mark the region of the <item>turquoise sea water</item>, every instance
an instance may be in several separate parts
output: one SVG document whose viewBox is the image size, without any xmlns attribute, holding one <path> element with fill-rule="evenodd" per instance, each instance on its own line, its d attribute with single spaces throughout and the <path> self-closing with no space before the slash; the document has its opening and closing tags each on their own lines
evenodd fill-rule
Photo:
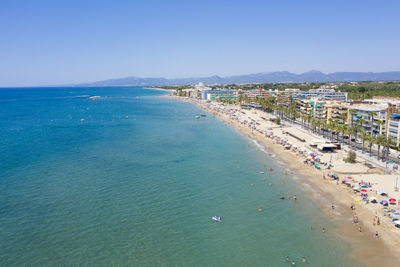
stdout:
<svg viewBox="0 0 400 267">
<path fill-rule="evenodd" d="M 288 256 L 295 259 L 298 266 L 359 266 L 351 257 L 348 244 L 336 237 L 320 231 L 321 227 L 333 228 L 318 208 L 274 160 L 263 153 L 249 140 L 196 106 L 187 103 L 156 97 L 164 92 L 132 88 L 27 88 L 23 89 L 0 89 L 0 266 L 272 266 L 289 266 L 284 259 Z M 299 200 L 280 200 L 279 196 L 297 194 Z M 211 217 L 216 214 L 222 216 L 223 223 L 212 222 Z M 208 114 L 204 119 L 194 119 L 198 114 Z M 302 255 L 309 261 L 305 264 L 300 263 Z M 98 99 L 86 98 L 95 95 L 102 96 Z M 263 212 L 257 211 L 259 205 L 263 207 Z M 265 168 L 275 168 L 269 173 Z M 311 225 L 318 229 L 310 230 Z"/>
</svg>

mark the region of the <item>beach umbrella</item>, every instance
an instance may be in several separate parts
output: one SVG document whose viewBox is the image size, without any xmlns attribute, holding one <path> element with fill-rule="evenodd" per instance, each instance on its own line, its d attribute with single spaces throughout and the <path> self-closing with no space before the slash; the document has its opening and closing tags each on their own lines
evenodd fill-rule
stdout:
<svg viewBox="0 0 400 267">
<path fill-rule="evenodd" d="M 361 189 L 361 192 L 367 192 L 367 190 L 363 189 Z"/>
<path fill-rule="evenodd" d="M 389 202 L 393 203 L 394 202 L 395 204 L 396 200 L 397 199 L 392 198 L 388 200 L 390 201 Z"/>
<path fill-rule="evenodd" d="M 396 220 L 392 222 L 396 224 L 396 225 L 400 225 L 400 220 Z"/>
<path fill-rule="evenodd" d="M 385 205 L 389 204 L 388 203 L 387 201 L 383 200 L 380 202 L 380 204 Z"/>
<path fill-rule="evenodd" d="M 394 218 L 400 218 L 400 215 L 398 214 L 394 214 L 396 213 L 389 215 L 389 217 Z"/>
<path fill-rule="evenodd" d="M 358 202 L 362 201 L 359 199 L 354 200 L 357 202 Z"/>
</svg>

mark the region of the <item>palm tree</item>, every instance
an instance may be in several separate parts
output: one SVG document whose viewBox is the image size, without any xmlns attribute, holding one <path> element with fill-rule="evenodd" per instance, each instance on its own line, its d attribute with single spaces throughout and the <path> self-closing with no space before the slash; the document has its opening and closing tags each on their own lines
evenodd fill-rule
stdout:
<svg viewBox="0 0 400 267">
<path fill-rule="evenodd" d="M 341 113 L 339 116 L 343 121 L 344 124 L 346 124 L 346 120 L 348 116 L 347 113 Z"/>
<path fill-rule="evenodd" d="M 361 132 L 362 148 L 362 153 L 364 153 L 364 144 L 366 140 L 367 140 L 369 136 L 368 133 L 367 133 L 364 131 Z"/>
<path fill-rule="evenodd" d="M 369 153 L 371 157 L 372 154 L 372 147 L 375 142 L 375 138 L 373 136 L 369 135 L 367 139 L 367 140 L 369 147 Z"/>
<path fill-rule="evenodd" d="M 379 127 L 379 135 L 383 134 L 382 133 L 382 126 L 386 123 L 384 122 L 385 121 L 379 120 L 376 122 Z"/>
<path fill-rule="evenodd" d="M 373 136 L 374 122 L 374 117 L 378 115 L 377 114 L 375 111 L 371 111 L 370 110 L 369 115 L 371 119 L 371 133 L 370 131 L 371 136 Z"/>
<path fill-rule="evenodd" d="M 360 132 L 360 126 L 358 125 L 354 125 L 356 126 L 350 126 L 349 129 L 348 134 L 349 132 L 349 144 L 351 148 L 351 143 L 353 142 L 351 137 L 353 136 L 355 141 L 357 138 L 357 133 Z"/>
<path fill-rule="evenodd" d="M 354 116 L 356 113 L 357 112 L 353 109 L 350 109 L 349 111 L 351 118 L 351 126 L 353 126 Z"/>
<path fill-rule="evenodd" d="M 389 152 L 390 152 L 389 150 L 392 144 L 393 138 L 394 137 L 388 136 L 384 141 L 384 145 L 386 149 L 385 154 L 386 166 L 387 164 L 387 163 L 389 156 Z"/>
<path fill-rule="evenodd" d="M 348 135 L 349 139 L 349 141 L 348 145 L 350 146 L 351 139 L 351 135 L 352 131 L 351 128 L 353 127 L 346 125 L 344 126 L 347 126 L 343 129 L 345 129 L 345 134 Z"/>
<path fill-rule="evenodd" d="M 310 128 L 310 123 L 312 119 L 312 116 L 308 114 L 307 113 L 306 119 L 308 128 Z"/>
<path fill-rule="evenodd" d="M 359 125 L 360 123 L 361 130 L 363 130 L 363 124 L 367 121 L 362 118 L 361 117 L 358 121 Z"/>
<path fill-rule="evenodd" d="M 375 142 L 375 143 L 378 147 L 377 155 L 378 161 L 380 158 L 380 148 L 381 146 L 384 142 L 384 136 L 380 134 L 376 137 Z"/>
<path fill-rule="evenodd" d="M 337 142 L 339 142 L 339 134 L 342 133 L 342 139 L 343 137 L 343 132 L 345 131 L 344 128 L 345 126 L 341 124 L 336 124 L 336 129 L 335 129 L 337 137 Z"/>
<path fill-rule="evenodd" d="M 242 104 L 243 100 L 243 95 L 241 94 L 239 94 L 238 99 L 239 104 Z"/>
</svg>

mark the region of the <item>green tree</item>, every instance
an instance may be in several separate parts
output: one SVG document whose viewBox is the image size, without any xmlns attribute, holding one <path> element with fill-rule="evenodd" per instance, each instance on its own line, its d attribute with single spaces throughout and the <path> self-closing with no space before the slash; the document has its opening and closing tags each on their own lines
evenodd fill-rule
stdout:
<svg viewBox="0 0 400 267">
<path fill-rule="evenodd" d="M 354 122 L 353 124 L 354 120 L 354 116 L 356 113 L 357 112 L 353 109 L 350 109 L 349 111 L 351 118 L 351 126 L 353 126 Z"/>
<path fill-rule="evenodd" d="M 376 122 L 379 127 L 379 135 L 382 135 L 382 131 L 383 125 L 386 123 L 384 121 L 380 120 L 379 120 Z"/>
<path fill-rule="evenodd" d="M 369 114 L 370 118 L 371 118 L 370 122 L 371 126 L 371 133 L 370 131 L 371 136 L 373 136 L 374 122 L 374 117 L 378 116 L 376 115 L 378 114 L 374 111 L 370 111 Z"/>
<path fill-rule="evenodd" d="M 372 156 L 372 149 L 373 143 L 374 145 L 376 141 L 374 137 L 370 135 L 369 135 L 367 139 L 368 144 L 369 148 L 369 155 Z"/>
<path fill-rule="evenodd" d="M 356 153 L 353 151 L 349 151 L 347 157 L 343 160 L 347 163 L 356 163 Z"/>
<path fill-rule="evenodd" d="M 369 135 L 369 134 L 364 131 L 361 132 L 362 148 L 362 153 L 364 153 L 364 145 L 366 140 L 368 139 Z"/>
<path fill-rule="evenodd" d="M 375 142 L 375 143 L 378 147 L 377 154 L 377 158 L 380 159 L 380 149 L 383 144 L 384 146 L 384 140 L 385 142 L 384 138 L 385 139 L 383 135 L 380 134 L 376 137 Z"/>
</svg>

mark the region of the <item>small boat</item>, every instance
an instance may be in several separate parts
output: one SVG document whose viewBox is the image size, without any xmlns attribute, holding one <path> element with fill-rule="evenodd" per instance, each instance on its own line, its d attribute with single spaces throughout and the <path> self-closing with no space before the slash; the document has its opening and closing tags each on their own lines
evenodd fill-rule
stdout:
<svg viewBox="0 0 400 267">
<path fill-rule="evenodd" d="M 280 199 L 283 200 L 286 198 L 283 196 L 281 196 Z"/>
<path fill-rule="evenodd" d="M 221 222 L 221 217 L 216 215 L 217 216 L 213 216 L 212 218 L 214 221 Z"/>
<path fill-rule="evenodd" d="M 260 171 L 260 174 L 264 174 L 264 172 L 262 171 Z"/>
<path fill-rule="evenodd" d="M 200 116 L 195 116 L 196 119 L 200 119 Z"/>
<path fill-rule="evenodd" d="M 202 114 L 201 117 L 206 117 L 208 115 Z"/>
</svg>

